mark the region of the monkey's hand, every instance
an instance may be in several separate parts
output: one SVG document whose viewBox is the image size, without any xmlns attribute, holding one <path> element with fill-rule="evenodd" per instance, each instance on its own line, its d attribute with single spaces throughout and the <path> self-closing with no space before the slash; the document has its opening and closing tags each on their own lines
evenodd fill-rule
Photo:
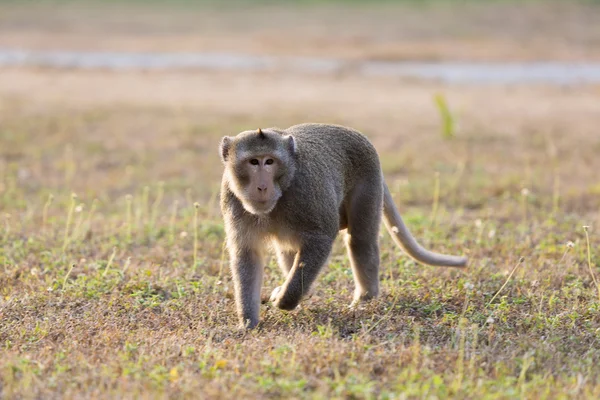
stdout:
<svg viewBox="0 0 600 400">
<path fill-rule="evenodd" d="M 280 286 L 274 289 L 270 297 L 270 302 L 272 302 L 274 306 L 278 308 L 283 310 L 290 311 L 299 308 L 299 305 L 295 304 L 287 304 L 283 302 L 282 303 L 284 293 L 283 292 L 283 288 L 284 287 Z"/>
<path fill-rule="evenodd" d="M 282 291 L 283 287 L 279 286 L 274 289 L 271 294 L 269 300 L 269 302 L 273 303 L 276 307 L 287 310 L 299 309 L 302 306 L 298 305 L 293 308 L 289 308 L 281 307 L 280 302 L 281 298 L 283 294 Z M 306 298 L 310 298 L 313 296 L 313 292 L 312 287 L 308 294 L 307 292 Z"/>
<path fill-rule="evenodd" d="M 277 287 L 272 291 L 272 292 L 269 299 L 270 302 L 275 303 L 277 302 L 278 298 L 282 288 L 281 286 Z"/>
</svg>

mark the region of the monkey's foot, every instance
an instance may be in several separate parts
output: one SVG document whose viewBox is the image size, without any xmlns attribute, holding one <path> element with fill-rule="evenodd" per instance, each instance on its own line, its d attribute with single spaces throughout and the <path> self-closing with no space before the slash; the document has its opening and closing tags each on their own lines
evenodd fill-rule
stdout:
<svg viewBox="0 0 600 400">
<path fill-rule="evenodd" d="M 357 309 L 360 305 L 365 303 L 375 298 L 377 296 L 375 295 L 374 295 L 369 292 L 364 292 L 362 293 L 356 293 L 352 302 L 349 306 L 350 309 Z"/>
</svg>

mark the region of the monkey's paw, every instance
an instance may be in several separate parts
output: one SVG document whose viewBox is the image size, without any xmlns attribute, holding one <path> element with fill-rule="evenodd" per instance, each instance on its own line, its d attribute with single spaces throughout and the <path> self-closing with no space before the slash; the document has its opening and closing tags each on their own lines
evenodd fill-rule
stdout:
<svg viewBox="0 0 600 400">
<path fill-rule="evenodd" d="M 276 287 L 272 292 L 269 299 L 270 302 L 275 303 L 278 299 L 279 296 L 278 296 L 281 291 L 282 287 L 280 286 L 278 287 Z"/>
<path fill-rule="evenodd" d="M 284 298 L 284 293 L 281 286 L 275 288 L 272 293 L 270 299 L 274 306 L 278 308 L 283 310 L 290 311 L 298 308 L 299 304 L 299 299 L 295 299 L 294 297 L 287 296 L 287 298 Z"/>
</svg>

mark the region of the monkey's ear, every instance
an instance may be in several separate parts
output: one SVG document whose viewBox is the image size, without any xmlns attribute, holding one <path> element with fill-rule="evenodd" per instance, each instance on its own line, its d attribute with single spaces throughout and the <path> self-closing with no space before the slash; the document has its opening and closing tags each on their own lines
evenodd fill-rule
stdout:
<svg viewBox="0 0 600 400">
<path fill-rule="evenodd" d="M 297 149 L 294 137 L 291 135 L 289 135 L 285 137 L 288 147 L 288 149 L 292 155 L 296 155 L 297 153 Z"/>
<path fill-rule="evenodd" d="M 222 138 L 220 145 L 220 154 L 222 162 L 226 162 L 228 158 L 229 154 L 229 151 L 231 147 L 231 137 L 226 136 Z"/>
</svg>

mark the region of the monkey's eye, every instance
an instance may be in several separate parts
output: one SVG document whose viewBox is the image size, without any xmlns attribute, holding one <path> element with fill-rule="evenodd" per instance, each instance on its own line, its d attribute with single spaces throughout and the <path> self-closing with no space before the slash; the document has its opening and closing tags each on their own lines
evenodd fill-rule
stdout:
<svg viewBox="0 0 600 400">
<path fill-rule="evenodd" d="M 257 159 L 251 159 L 250 162 L 253 165 L 259 165 L 259 160 Z"/>
<path fill-rule="evenodd" d="M 265 162 L 266 165 L 270 165 L 274 163 L 274 160 L 272 159 L 267 159 Z"/>
</svg>

